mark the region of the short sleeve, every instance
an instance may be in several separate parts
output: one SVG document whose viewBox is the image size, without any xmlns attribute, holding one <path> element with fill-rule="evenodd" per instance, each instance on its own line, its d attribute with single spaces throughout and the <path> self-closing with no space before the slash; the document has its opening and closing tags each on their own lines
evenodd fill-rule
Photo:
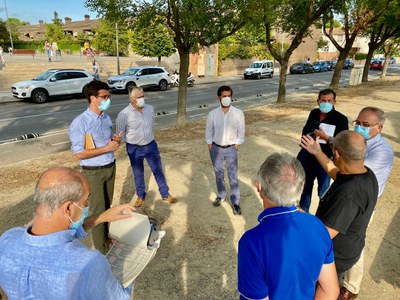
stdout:
<svg viewBox="0 0 400 300">
<path fill-rule="evenodd" d="M 268 287 L 266 281 L 264 277 L 264 272 L 261 266 L 256 259 L 257 255 L 246 237 L 246 233 L 239 241 L 238 260 L 238 290 L 241 296 L 241 299 L 265 299 L 268 295 Z"/>
<path fill-rule="evenodd" d="M 83 127 L 84 126 L 79 126 L 77 119 L 76 119 L 70 124 L 68 132 L 71 142 L 71 150 L 75 153 L 79 153 L 83 151 L 84 151 L 85 141 L 85 133 Z"/>
</svg>

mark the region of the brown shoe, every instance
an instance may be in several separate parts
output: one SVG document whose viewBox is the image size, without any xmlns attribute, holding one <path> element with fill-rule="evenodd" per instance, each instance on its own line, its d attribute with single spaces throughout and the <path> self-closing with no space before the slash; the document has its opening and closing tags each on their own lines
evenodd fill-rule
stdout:
<svg viewBox="0 0 400 300">
<path fill-rule="evenodd" d="M 169 196 L 165 198 L 162 198 L 163 201 L 171 203 L 176 203 L 177 201 L 178 200 L 171 195 L 167 195 Z"/>
<path fill-rule="evenodd" d="M 144 199 L 143 199 L 139 197 L 139 199 L 138 197 L 134 204 L 134 207 L 141 207 L 144 201 Z"/>
<path fill-rule="evenodd" d="M 342 300 L 349 300 L 357 298 L 358 294 L 354 294 L 344 287 L 343 286 L 340 290 L 340 294 L 339 299 Z"/>
</svg>

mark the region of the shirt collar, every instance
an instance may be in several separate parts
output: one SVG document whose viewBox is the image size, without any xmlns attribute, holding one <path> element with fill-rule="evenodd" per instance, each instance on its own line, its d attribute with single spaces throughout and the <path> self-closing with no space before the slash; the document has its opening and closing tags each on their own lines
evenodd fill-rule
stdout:
<svg viewBox="0 0 400 300">
<path fill-rule="evenodd" d="M 279 206 L 266 209 L 259 215 L 258 220 L 260 223 L 267 218 L 278 216 L 282 217 L 298 213 L 298 210 L 296 206 L 295 205 L 291 205 L 293 206 L 287 207 Z"/>
<path fill-rule="evenodd" d="M 374 137 L 370 139 L 369 138 L 366 142 L 367 144 L 367 148 L 370 145 L 375 143 L 379 141 L 381 138 L 382 137 L 380 133 L 378 134 Z"/>
<path fill-rule="evenodd" d="M 87 111 L 88 114 L 92 117 L 97 119 L 98 118 L 102 119 L 103 118 L 105 117 L 105 113 L 103 112 L 99 115 L 98 115 L 95 113 L 88 107 L 86 111 Z"/>
<path fill-rule="evenodd" d="M 23 240 L 28 244 L 35 246 L 42 247 L 46 247 L 56 245 L 60 245 L 68 243 L 77 238 L 77 230 L 71 229 L 60 231 L 45 235 L 38 236 L 30 234 L 29 231 L 32 226 L 30 226 L 25 229 L 25 232 L 23 236 Z"/>
</svg>

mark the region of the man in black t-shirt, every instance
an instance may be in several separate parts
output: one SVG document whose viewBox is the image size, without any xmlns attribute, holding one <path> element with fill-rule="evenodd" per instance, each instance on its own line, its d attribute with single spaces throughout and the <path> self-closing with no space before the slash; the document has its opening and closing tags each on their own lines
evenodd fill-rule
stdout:
<svg viewBox="0 0 400 300">
<path fill-rule="evenodd" d="M 334 159 L 333 163 L 322 151 L 318 143 L 319 137 L 315 142 L 310 136 L 303 136 L 301 146 L 316 157 L 318 161 L 335 181 L 321 200 L 316 214 L 326 226 L 333 240 L 336 267 L 340 282 L 345 272 L 353 266 L 357 261 L 364 247 L 366 230 L 371 216 L 376 204 L 378 193 L 378 184 L 374 173 L 368 168 L 364 166 L 364 161 L 366 150 L 366 144 L 365 140 L 359 133 L 346 130 L 337 135 L 333 143 L 333 155 Z"/>
<path fill-rule="evenodd" d="M 320 136 L 321 149 L 326 156 L 331 157 L 332 155 L 332 151 L 330 145 L 330 140 L 340 132 L 348 129 L 348 120 L 346 116 L 335 110 L 336 98 L 336 93 L 331 89 L 326 89 L 319 92 L 317 103 L 319 108 L 313 109 L 310 113 L 306 123 L 302 131 L 302 135 L 309 135 L 313 137 Z M 302 194 L 300 200 L 300 206 L 304 211 L 308 212 L 311 204 L 311 199 L 314 182 L 317 177 L 318 184 L 318 196 L 320 200 L 328 188 L 330 183 L 330 178 L 317 161 L 314 156 L 308 153 L 305 149 L 301 149 L 297 157 L 297 158 L 301 163 L 306 173 L 306 178 Z M 328 126 L 334 129 L 334 131 L 330 133 L 330 136 L 326 134 L 323 128 L 327 129 Z"/>
</svg>

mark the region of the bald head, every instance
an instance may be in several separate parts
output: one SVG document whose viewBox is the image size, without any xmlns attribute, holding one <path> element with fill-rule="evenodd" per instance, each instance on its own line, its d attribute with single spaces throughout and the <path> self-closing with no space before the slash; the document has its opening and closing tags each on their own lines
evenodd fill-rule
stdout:
<svg viewBox="0 0 400 300">
<path fill-rule="evenodd" d="M 339 151 L 341 156 L 345 162 L 350 163 L 355 163 L 364 162 L 366 151 L 366 142 L 364 138 L 358 133 L 353 131 L 345 130 L 336 135 L 333 145 L 333 148 Z"/>
<path fill-rule="evenodd" d="M 58 207 L 67 201 L 78 202 L 82 197 L 85 191 L 89 189 L 89 186 L 87 181 L 81 173 L 70 168 L 64 167 L 54 167 L 45 171 L 40 177 L 35 189 L 34 202 L 35 214 L 39 206 L 45 206 L 50 214 Z"/>
</svg>

